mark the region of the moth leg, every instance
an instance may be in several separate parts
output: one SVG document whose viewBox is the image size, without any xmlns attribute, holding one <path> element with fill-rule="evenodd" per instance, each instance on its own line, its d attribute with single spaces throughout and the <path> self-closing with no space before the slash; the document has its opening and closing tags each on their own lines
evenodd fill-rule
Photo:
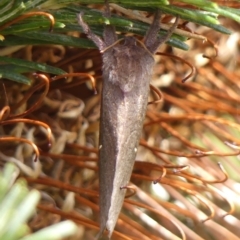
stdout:
<svg viewBox="0 0 240 240">
<path fill-rule="evenodd" d="M 90 39 L 94 42 L 99 49 L 101 51 L 106 48 L 106 45 L 104 41 L 98 36 L 92 32 L 88 25 L 84 22 L 82 16 L 83 18 L 84 13 L 82 12 L 80 12 L 77 16 L 79 25 L 81 26 L 84 32 L 87 36 Z"/>
<path fill-rule="evenodd" d="M 104 29 L 103 37 L 106 45 L 109 46 L 113 44 L 117 41 L 117 36 L 115 32 L 115 27 L 110 25 L 106 25 Z M 108 18 L 111 17 L 111 14 L 108 0 L 105 0 L 105 5 L 106 9 L 104 15 L 104 16 Z"/>
<path fill-rule="evenodd" d="M 179 18 L 177 16 L 174 23 L 168 31 L 166 35 L 162 37 L 158 38 L 158 32 L 160 29 L 160 23 L 159 23 L 161 15 L 160 10 L 157 10 L 152 24 L 145 38 L 145 44 L 147 48 L 148 48 L 150 52 L 155 53 L 160 45 L 170 39 L 170 38 L 177 26 Z"/>
</svg>

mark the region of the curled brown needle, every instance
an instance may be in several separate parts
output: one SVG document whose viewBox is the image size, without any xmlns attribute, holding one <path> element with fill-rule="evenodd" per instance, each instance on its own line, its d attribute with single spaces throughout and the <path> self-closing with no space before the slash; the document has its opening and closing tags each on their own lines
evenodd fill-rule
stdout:
<svg viewBox="0 0 240 240">
<path fill-rule="evenodd" d="M 148 102 L 148 105 L 152 104 L 156 104 L 162 102 L 163 100 L 163 96 L 160 90 L 154 86 L 150 84 L 150 89 L 155 92 L 155 93 L 158 97 L 158 99 L 150 102 Z"/>
<path fill-rule="evenodd" d="M 218 162 L 218 165 L 220 169 L 224 175 L 224 177 L 222 179 L 218 180 L 207 180 L 194 175 L 194 176 L 186 172 L 181 173 L 181 176 L 187 179 L 196 179 L 203 182 L 205 184 L 211 184 L 222 183 L 226 181 L 227 181 L 228 177 L 228 175 L 224 168 L 220 162 Z"/>
<path fill-rule="evenodd" d="M 195 74 L 196 70 L 196 69 L 192 64 L 180 57 L 173 55 L 165 53 L 157 53 L 157 55 L 168 56 L 168 57 L 176 59 L 181 61 L 186 64 L 190 67 L 191 71 L 188 75 L 181 80 L 183 83 L 187 81 L 187 80 Z"/>
<path fill-rule="evenodd" d="M 65 74 L 53 77 L 52 80 L 58 80 L 63 78 L 72 77 L 85 77 L 89 78 L 90 82 L 91 80 L 92 87 L 94 91 L 95 95 L 97 92 L 96 87 L 96 83 L 95 79 L 91 74 L 85 73 L 69 73 Z M 79 85 L 87 81 L 87 80 L 84 79 L 79 82 L 75 82 L 71 83 L 68 84 L 61 88 L 67 89 L 65 88 L 70 88 L 74 86 Z"/>
<path fill-rule="evenodd" d="M 28 119 L 22 118 L 15 118 L 17 119 L 13 119 L 2 121 L 0 121 L 0 125 L 5 125 L 17 123 L 22 122 L 35 125 L 40 126 L 46 129 L 47 133 L 48 142 L 48 146 L 50 147 L 52 143 L 52 132 L 50 127 L 46 124 L 40 121 Z"/>
<path fill-rule="evenodd" d="M 32 94 L 38 90 L 43 86 L 45 86 L 44 92 L 42 93 L 37 102 L 36 102 L 28 109 L 24 112 L 20 114 L 12 115 L 9 116 L 10 120 L 12 118 L 17 118 L 22 117 L 32 112 L 38 108 L 47 94 L 49 90 L 49 78 L 44 74 L 39 74 L 35 73 L 32 75 L 36 76 L 36 78 L 40 79 L 42 82 L 39 84 L 30 89 L 30 91 L 26 93 L 23 99 L 15 105 L 11 110 L 16 109 L 28 100 L 32 95 Z"/>
<path fill-rule="evenodd" d="M 153 208 L 148 206 L 148 205 L 138 202 L 127 199 L 126 198 L 125 202 L 148 210 L 157 214 L 158 215 L 163 216 L 163 217 L 168 219 L 178 230 L 180 233 L 182 237 L 182 240 L 186 240 L 186 236 L 183 230 L 178 224 L 178 223 L 171 219 L 172 218 L 168 218 L 163 214 L 162 214 L 157 210 Z"/>
<path fill-rule="evenodd" d="M 204 58 L 207 58 L 211 60 L 212 59 L 217 57 L 218 55 L 218 47 L 213 41 L 208 38 L 207 37 L 207 42 L 211 44 L 209 45 L 212 45 L 215 51 L 215 55 L 210 57 L 211 56 L 208 56 L 204 54 L 203 55 Z"/>
<path fill-rule="evenodd" d="M 39 152 L 38 148 L 33 142 L 23 138 L 13 137 L 0 137 L 0 142 L 23 142 L 28 144 L 31 145 L 34 150 L 36 155 L 35 154 L 34 162 L 36 162 L 39 158 Z"/>
</svg>

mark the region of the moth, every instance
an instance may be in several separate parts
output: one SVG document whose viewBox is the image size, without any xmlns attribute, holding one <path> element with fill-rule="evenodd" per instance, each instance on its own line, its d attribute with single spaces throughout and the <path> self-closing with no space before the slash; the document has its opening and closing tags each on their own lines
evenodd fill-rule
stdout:
<svg viewBox="0 0 240 240">
<path fill-rule="evenodd" d="M 153 22 L 146 35 L 143 43 L 133 37 L 128 36 L 118 41 L 114 26 L 106 25 L 104 29 L 103 39 L 93 33 L 89 27 L 83 20 L 83 13 L 78 14 L 78 22 L 89 39 L 94 42 L 102 54 L 102 58 L 103 64 L 102 68 L 103 76 L 103 85 L 101 103 L 100 129 L 99 152 L 100 211 L 100 227 L 99 238 L 106 228 L 110 239 L 113 232 L 122 207 L 126 191 L 126 187 L 130 179 L 139 143 L 141 133 L 146 112 L 149 92 L 149 87 L 154 65 L 154 59 L 153 55 L 161 44 L 168 40 L 177 26 L 178 17 L 166 35 L 166 36 L 159 38 L 158 33 L 160 29 L 160 23 L 161 13 L 157 9 Z M 106 8 L 105 17 L 110 17 L 110 11 L 108 3 L 106 1 Z"/>
</svg>

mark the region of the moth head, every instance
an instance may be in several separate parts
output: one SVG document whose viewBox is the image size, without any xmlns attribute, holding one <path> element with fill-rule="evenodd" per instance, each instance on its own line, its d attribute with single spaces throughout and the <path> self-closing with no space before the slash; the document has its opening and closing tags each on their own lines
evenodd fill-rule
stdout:
<svg viewBox="0 0 240 240">
<path fill-rule="evenodd" d="M 124 36 L 124 40 L 123 45 L 130 46 L 136 46 L 137 45 L 137 41 L 135 37 L 129 36 L 125 37 Z"/>
</svg>

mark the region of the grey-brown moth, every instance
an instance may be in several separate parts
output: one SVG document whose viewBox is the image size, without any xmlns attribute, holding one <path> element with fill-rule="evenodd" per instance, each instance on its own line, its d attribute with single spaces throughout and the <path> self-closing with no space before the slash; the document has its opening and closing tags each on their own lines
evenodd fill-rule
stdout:
<svg viewBox="0 0 240 240">
<path fill-rule="evenodd" d="M 93 33 L 87 24 L 83 21 L 82 12 L 78 15 L 78 21 L 87 37 L 93 41 L 102 53 L 102 58 L 103 64 L 102 68 L 103 76 L 103 84 L 101 104 L 99 154 L 100 208 L 100 237 L 106 228 L 109 232 L 108 236 L 110 239 L 123 204 L 124 198 L 126 191 L 123 187 L 127 186 L 129 182 L 134 164 L 146 111 L 149 91 L 149 86 L 152 74 L 154 63 L 153 55 L 157 50 L 160 45 L 169 39 L 177 25 L 177 19 L 166 35 L 159 39 L 158 34 L 160 28 L 160 10 L 157 9 L 153 22 L 146 35 L 144 40 L 144 44 L 140 44 L 136 38 L 132 37 L 126 37 L 118 42 L 114 27 L 110 25 L 105 26 L 103 39 Z M 110 10 L 107 2 L 105 16 L 110 18 Z"/>
</svg>

